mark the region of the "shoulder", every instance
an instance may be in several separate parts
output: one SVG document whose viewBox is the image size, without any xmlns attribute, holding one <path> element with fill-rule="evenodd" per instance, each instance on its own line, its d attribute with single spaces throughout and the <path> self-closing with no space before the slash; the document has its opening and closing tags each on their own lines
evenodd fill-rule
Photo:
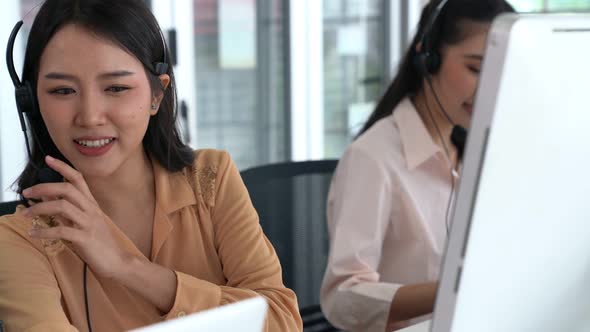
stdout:
<svg viewBox="0 0 590 332">
<path fill-rule="evenodd" d="M 31 226 L 32 228 L 32 221 L 20 215 L 19 210 L 22 210 L 21 206 L 19 206 L 14 214 L 0 216 L 0 241 L 5 237 L 11 234 L 26 234 Z"/>
<path fill-rule="evenodd" d="M 400 133 L 394 118 L 395 113 L 380 120 L 348 146 L 342 158 L 341 162 L 345 163 L 351 159 L 353 160 L 362 159 L 364 163 L 370 163 L 381 168 L 391 169 L 393 167 L 397 168 L 403 165 L 404 158 L 401 140 Z"/>
<path fill-rule="evenodd" d="M 2 251 L 10 248 L 8 247 L 15 247 L 18 251 L 27 248 L 43 251 L 43 247 L 40 241 L 31 239 L 28 235 L 28 231 L 33 227 L 33 223 L 32 219 L 23 217 L 19 212 L 23 207 L 19 206 L 16 213 L 8 215 L 0 216 L 0 247 L 2 247 Z"/>
<path fill-rule="evenodd" d="M 207 205 L 213 205 L 217 194 L 220 183 L 225 178 L 227 173 L 236 168 L 228 152 L 222 150 L 208 149 L 194 150 L 195 155 L 191 169 L 187 172 L 192 183 L 194 190 L 203 200 Z"/>
<path fill-rule="evenodd" d="M 194 151 L 194 155 L 193 168 L 201 168 L 205 167 L 218 168 L 227 164 L 231 162 L 231 158 L 228 152 L 222 150 L 210 149 L 200 149 Z"/>
</svg>

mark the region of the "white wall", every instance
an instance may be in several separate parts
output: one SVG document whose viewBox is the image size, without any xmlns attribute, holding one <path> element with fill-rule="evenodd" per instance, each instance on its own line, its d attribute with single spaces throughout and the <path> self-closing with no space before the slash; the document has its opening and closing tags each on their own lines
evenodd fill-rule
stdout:
<svg viewBox="0 0 590 332">
<path fill-rule="evenodd" d="M 188 126 L 182 126 L 182 131 L 188 131 L 190 138 L 190 142 L 188 142 L 193 148 L 197 148 L 197 96 L 195 58 L 194 29 L 194 12 L 193 1 L 189 0 L 152 0 L 152 11 L 163 31 L 173 28 L 176 28 L 177 38 L 177 63 L 174 68 L 179 103 L 183 100 L 187 103 L 188 109 Z"/>
<path fill-rule="evenodd" d="M 4 57 L 0 66 L 0 200 L 4 201 L 16 199 L 16 195 L 8 189 L 18 176 L 24 167 L 26 160 L 26 153 L 24 140 L 17 114 L 14 96 L 14 88 L 8 74 Z M 14 1 L 4 1 L 0 13 L 0 33 L 1 39 L 0 49 L 4 51 L 7 43 L 10 32 L 20 16 L 20 2 Z M 15 68 L 20 77 L 22 69 L 23 46 L 24 35 L 19 35 L 16 41 L 14 51 Z"/>
<path fill-rule="evenodd" d="M 324 106 L 323 21 L 323 6 L 322 1 L 312 0 L 290 0 L 290 48 L 291 110 L 291 122 L 292 160 L 298 161 L 324 158 Z"/>
</svg>

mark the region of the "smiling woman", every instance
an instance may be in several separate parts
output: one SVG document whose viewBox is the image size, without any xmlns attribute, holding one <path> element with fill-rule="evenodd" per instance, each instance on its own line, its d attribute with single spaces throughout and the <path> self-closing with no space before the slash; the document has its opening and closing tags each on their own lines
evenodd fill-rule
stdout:
<svg viewBox="0 0 590 332">
<path fill-rule="evenodd" d="M 327 212 L 331 249 L 321 292 L 321 305 L 328 318 L 335 326 L 352 331 L 389 331 L 424 319 L 433 309 L 441 260 L 449 227 L 448 217 L 460 171 L 462 134 L 470 124 L 488 30 L 494 18 L 502 13 L 514 11 L 505 0 L 431 0 L 423 10 L 417 32 L 399 67 L 397 75 L 364 126 L 359 136 L 346 151 L 340 160 L 330 188 Z"/>
<path fill-rule="evenodd" d="M 235 165 L 226 153 L 212 150 L 193 151 L 181 142 L 176 125 L 175 83 L 172 68 L 166 65 L 167 53 L 157 22 L 141 0 L 47 0 L 41 8 L 29 34 L 22 80 L 33 89 L 33 106 L 26 114 L 33 134 L 31 157 L 18 181 L 18 190 L 23 202 L 14 214 L 0 218 L 0 315 L 8 331 L 59 331 L 80 330 L 119 331 L 131 329 L 255 296 L 265 297 L 270 307 L 266 325 L 266 331 L 296 331 L 302 329 L 295 294 L 283 286 L 280 266 L 273 248 L 263 234 L 256 214 Z M 58 173 L 63 181 L 42 183 L 40 173 L 45 166 Z"/>
<path fill-rule="evenodd" d="M 113 42 L 95 34 L 80 24 L 71 23 L 62 27 L 49 42 L 41 56 L 37 86 L 37 93 L 42 117 L 52 140 L 66 159 L 85 175 L 86 182 L 92 183 L 95 179 L 107 176 L 128 178 L 133 174 L 119 174 L 126 169 L 134 173 L 145 163 L 142 142 L 151 117 L 156 115 L 162 98 L 161 90 L 153 94 L 148 79 L 148 74 L 139 60 Z M 158 76 L 160 86 L 166 89 L 170 81 L 168 73 Z M 89 157 L 102 157 L 100 163 Z"/>
</svg>

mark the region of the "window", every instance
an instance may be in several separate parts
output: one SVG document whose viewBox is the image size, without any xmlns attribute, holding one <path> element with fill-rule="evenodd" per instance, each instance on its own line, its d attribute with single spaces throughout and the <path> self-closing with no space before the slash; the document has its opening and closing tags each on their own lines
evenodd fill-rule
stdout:
<svg viewBox="0 0 590 332">
<path fill-rule="evenodd" d="M 211 147 L 229 151 L 239 168 L 245 168 L 260 164 L 286 160 L 289 156 L 289 137 L 285 84 L 286 79 L 284 61 L 285 44 L 283 18 L 285 0 L 194 0 L 194 39 L 196 72 L 197 122 L 189 125 L 197 125 L 197 144 L 199 148 Z"/>
<path fill-rule="evenodd" d="M 547 11 L 561 11 L 565 10 L 580 11 L 590 11 L 590 0 L 552 0 L 548 2 L 548 6 Z"/>
<path fill-rule="evenodd" d="M 323 5 L 324 64 L 324 154 L 326 158 L 338 158 L 372 111 L 382 91 L 384 81 L 390 79 L 383 73 L 387 72 L 385 58 L 386 53 L 384 5 L 383 0 L 324 0 Z"/>
<path fill-rule="evenodd" d="M 514 6 L 517 11 L 522 12 L 530 12 L 553 11 L 590 11 L 590 0 L 510 0 L 509 2 Z"/>
<path fill-rule="evenodd" d="M 287 0 L 151 0 L 152 9 L 164 31 L 176 31 L 176 46 L 178 62 L 175 66 L 179 99 L 185 138 L 195 148 L 211 148 L 227 150 L 240 169 L 290 159 L 290 138 L 287 96 L 288 69 L 286 65 L 286 31 L 284 27 Z"/>
</svg>

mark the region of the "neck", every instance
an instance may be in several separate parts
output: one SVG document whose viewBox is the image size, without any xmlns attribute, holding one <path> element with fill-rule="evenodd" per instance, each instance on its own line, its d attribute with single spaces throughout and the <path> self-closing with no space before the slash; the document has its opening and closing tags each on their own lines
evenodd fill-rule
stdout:
<svg viewBox="0 0 590 332">
<path fill-rule="evenodd" d="M 86 181 L 94 197 L 104 212 L 111 217 L 119 215 L 124 211 L 134 208 L 143 208 L 154 205 L 155 199 L 155 192 L 154 175 L 151 163 L 146 153 L 142 151 L 143 158 L 131 158 L 127 161 L 113 174 L 106 178 L 87 178 Z"/>
<path fill-rule="evenodd" d="M 451 135 L 454 125 L 446 116 L 432 93 L 426 93 L 423 88 L 411 99 L 417 111 L 433 141 L 450 160 L 453 165 L 456 163 L 457 155 L 456 149 L 451 141 Z M 445 152 L 445 148 L 448 152 L 448 156 Z"/>
</svg>

